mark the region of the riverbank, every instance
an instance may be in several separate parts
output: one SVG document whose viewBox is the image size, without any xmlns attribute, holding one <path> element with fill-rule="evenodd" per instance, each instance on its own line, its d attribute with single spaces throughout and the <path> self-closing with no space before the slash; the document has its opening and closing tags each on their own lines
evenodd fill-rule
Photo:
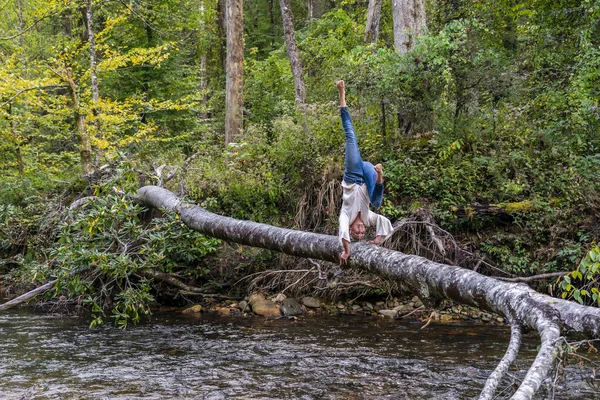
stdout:
<svg viewBox="0 0 600 400">
<path fill-rule="evenodd" d="M 189 307 L 170 309 L 185 314 L 213 313 L 223 316 L 277 318 L 294 318 L 300 316 L 314 317 L 340 315 L 370 316 L 376 318 L 418 320 L 425 322 L 434 321 L 442 323 L 452 323 L 467 321 L 483 324 L 504 325 L 506 320 L 498 315 L 480 310 L 476 308 L 458 304 L 448 301 L 443 301 L 433 314 L 431 309 L 426 307 L 417 296 L 402 298 L 395 297 L 387 300 L 367 301 L 339 300 L 333 302 L 310 296 L 296 298 L 283 295 L 268 296 L 262 293 L 254 293 L 240 301 L 223 301 L 211 298 L 206 298 Z"/>
</svg>

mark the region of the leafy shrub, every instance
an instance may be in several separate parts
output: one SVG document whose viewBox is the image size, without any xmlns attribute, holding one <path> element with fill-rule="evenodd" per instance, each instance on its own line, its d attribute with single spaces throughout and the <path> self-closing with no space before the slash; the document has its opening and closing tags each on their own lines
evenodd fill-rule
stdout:
<svg viewBox="0 0 600 400">
<path fill-rule="evenodd" d="M 171 273 L 182 269 L 193 270 L 193 275 L 199 278 L 209 272 L 203 265 L 203 257 L 215 251 L 219 241 L 193 231 L 184 226 L 175 213 L 167 213 L 148 222 L 143 221 L 143 207 L 125 198 L 113 194 L 91 199 L 88 203 L 72 213 L 64 224 L 60 226 L 57 243 L 52 252 L 54 263 L 59 266 L 56 272 L 59 278 L 56 293 L 79 299 L 91 309 L 93 317 L 92 326 L 103 323 L 106 309 L 111 309 L 114 323 L 123 328 L 139 322 L 141 316 L 150 314 L 149 305 L 154 299 L 149 281 L 145 278 L 144 269 Z"/>
<path fill-rule="evenodd" d="M 561 290 L 561 294 L 562 298 L 572 298 L 581 304 L 592 304 L 600 306 L 600 247 L 594 244 L 580 262 L 578 268 L 561 278 L 558 285 Z"/>
</svg>

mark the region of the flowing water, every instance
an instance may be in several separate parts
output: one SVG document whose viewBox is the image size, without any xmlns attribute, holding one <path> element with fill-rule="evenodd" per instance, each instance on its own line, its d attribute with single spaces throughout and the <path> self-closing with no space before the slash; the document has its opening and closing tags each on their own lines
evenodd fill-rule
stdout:
<svg viewBox="0 0 600 400">
<path fill-rule="evenodd" d="M 264 320 L 260 318 L 225 318 L 204 314 L 196 317 L 170 313 L 155 314 L 152 321 L 126 331 L 111 327 L 89 330 L 88 321 L 75 317 L 34 314 L 23 309 L 0 314 L 0 399 L 211 399 L 472 399 L 477 397 L 488 375 L 505 351 L 510 333 L 506 327 L 475 325 L 431 325 L 422 331 L 420 323 L 351 316 L 301 318 L 297 320 Z M 600 389 L 593 384 L 591 366 L 580 367 L 576 363 L 567 367 L 566 378 L 559 383 L 554 399 L 600 399 Z M 517 365 L 510 373 L 520 378 L 535 355 L 537 340 L 536 335 L 527 335 Z M 510 384 L 506 382 L 502 399 L 510 390 Z"/>
</svg>

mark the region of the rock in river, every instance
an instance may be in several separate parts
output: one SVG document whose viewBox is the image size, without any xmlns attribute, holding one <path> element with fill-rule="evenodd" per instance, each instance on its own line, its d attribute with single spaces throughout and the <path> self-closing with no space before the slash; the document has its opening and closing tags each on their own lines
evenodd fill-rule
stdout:
<svg viewBox="0 0 600 400">
<path fill-rule="evenodd" d="M 302 298 L 302 304 L 310 308 L 319 308 L 321 305 L 318 299 L 315 299 L 317 298 L 307 296 Z"/>
<path fill-rule="evenodd" d="M 398 312 L 395 310 L 380 310 L 379 313 L 380 314 L 386 317 L 393 318 L 394 318 L 397 316 Z"/>
<path fill-rule="evenodd" d="M 198 304 L 197 304 L 182 311 L 183 314 L 187 314 L 200 313 L 202 309 L 202 306 Z"/>
<path fill-rule="evenodd" d="M 288 298 L 283 301 L 281 306 L 281 310 L 284 316 L 291 316 L 302 315 L 303 311 L 301 306 L 297 300 L 293 298 Z"/>
<path fill-rule="evenodd" d="M 252 294 L 249 301 L 253 312 L 258 315 L 269 317 L 277 317 L 281 316 L 281 313 L 279 305 L 269 300 L 265 299 L 264 295 L 258 293 L 256 294 Z"/>
</svg>

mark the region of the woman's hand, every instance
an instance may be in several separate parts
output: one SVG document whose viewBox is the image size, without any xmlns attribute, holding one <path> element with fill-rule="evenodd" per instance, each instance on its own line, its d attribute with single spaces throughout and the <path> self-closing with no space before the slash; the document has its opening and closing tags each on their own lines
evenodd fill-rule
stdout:
<svg viewBox="0 0 600 400">
<path fill-rule="evenodd" d="M 340 253 L 340 264 L 342 264 L 342 265 L 347 263 L 347 259 L 349 258 L 350 252 L 348 251 L 349 252 L 343 251 L 345 252 Z"/>
</svg>

